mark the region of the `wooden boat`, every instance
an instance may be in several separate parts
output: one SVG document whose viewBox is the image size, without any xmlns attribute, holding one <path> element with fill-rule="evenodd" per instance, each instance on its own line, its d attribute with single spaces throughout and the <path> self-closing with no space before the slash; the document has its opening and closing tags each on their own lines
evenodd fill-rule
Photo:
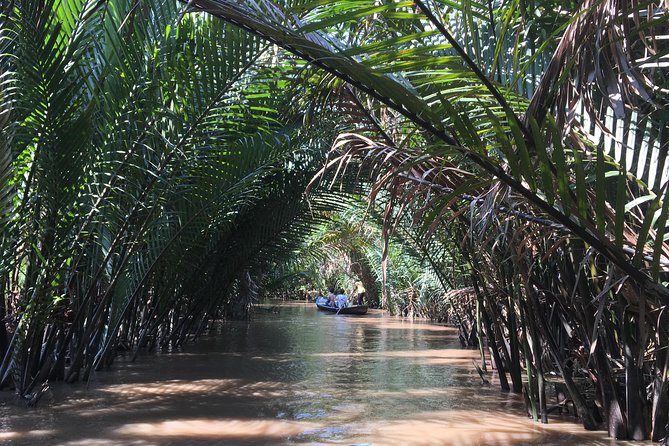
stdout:
<svg viewBox="0 0 669 446">
<path fill-rule="evenodd" d="M 340 314 L 363 315 L 367 313 L 368 309 L 368 305 L 357 305 L 340 308 L 338 308 L 326 305 L 320 303 L 316 303 L 319 310 L 333 313 Z"/>
</svg>

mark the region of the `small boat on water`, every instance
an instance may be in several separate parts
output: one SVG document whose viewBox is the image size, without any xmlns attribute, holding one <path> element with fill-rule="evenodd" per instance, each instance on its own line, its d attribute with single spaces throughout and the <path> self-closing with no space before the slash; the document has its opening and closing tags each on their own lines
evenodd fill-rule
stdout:
<svg viewBox="0 0 669 446">
<path fill-rule="evenodd" d="M 344 314 L 363 315 L 367 313 L 368 309 L 368 305 L 357 305 L 339 308 L 317 303 L 317 306 L 319 310 L 333 313 L 338 314 Z"/>
<path fill-rule="evenodd" d="M 333 313 L 338 314 L 343 314 L 362 315 L 366 314 L 368 310 L 368 306 L 364 305 L 357 305 L 341 307 L 341 308 L 330 306 L 326 304 L 327 300 L 322 297 L 316 298 L 316 305 L 319 310 Z"/>
</svg>

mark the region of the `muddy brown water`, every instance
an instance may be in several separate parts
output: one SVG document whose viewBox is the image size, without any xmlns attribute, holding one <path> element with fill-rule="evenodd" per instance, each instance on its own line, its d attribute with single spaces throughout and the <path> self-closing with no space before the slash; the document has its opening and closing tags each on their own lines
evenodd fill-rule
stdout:
<svg viewBox="0 0 669 446">
<path fill-rule="evenodd" d="M 397 319 L 374 310 L 364 317 L 318 313 L 312 304 L 281 304 L 278 313 L 262 311 L 250 322 L 222 322 L 216 332 L 178 351 L 141 356 L 135 364 L 119 359 L 110 370 L 96 373 L 87 385 L 52 385 L 36 409 L 28 409 L 16 403 L 9 392 L 0 392 L 0 445 L 136 445 L 296 445 L 300 444 L 439 445 L 612 445 L 633 444 L 608 440 L 603 432 L 586 432 L 572 417 L 552 418 L 547 426 L 527 419 L 519 396 L 500 392 L 498 385 L 482 386 L 472 363 L 478 352 L 459 348 L 456 330 L 445 326 Z"/>
</svg>

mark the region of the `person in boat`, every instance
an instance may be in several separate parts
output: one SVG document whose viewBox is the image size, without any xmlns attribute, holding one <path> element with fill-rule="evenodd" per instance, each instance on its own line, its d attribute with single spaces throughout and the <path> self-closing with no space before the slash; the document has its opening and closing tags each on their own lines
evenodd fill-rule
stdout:
<svg viewBox="0 0 669 446">
<path fill-rule="evenodd" d="M 356 304 L 359 305 L 363 305 L 363 301 L 365 296 L 366 291 L 361 281 L 357 281 L 355 285 L 354 294 L 356 297 Z"/>
<path fill-rule="evenodd" d="M 348 303 L 348 299 L 346 295 L 345 296 L 344 291 L 343 289 L 339 289 L 337 294 L 336 297 L 336 307 L 338 308 L 342 308 L 346 307 Z"/>
<path fill-rule="evenodd" d="M 336 297 L 334 287 L 330 287 L 328 290 L 329 292 L 327 298 L 327 305 L 333 307 L 337 306 L 336 305 Z"/>
</svg>

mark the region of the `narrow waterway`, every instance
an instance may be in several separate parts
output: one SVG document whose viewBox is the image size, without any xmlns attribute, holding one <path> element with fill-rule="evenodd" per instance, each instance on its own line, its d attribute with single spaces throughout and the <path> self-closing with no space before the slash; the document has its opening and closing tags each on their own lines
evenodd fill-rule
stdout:
<svg viewBox="0 0 669 446">
<path fill-rule="evenodd" d="M 251 445 L 344 444 L 409 445 L 623 445 L 607 439 L 603 432 L 589 433 L 568 417 L 544 425 L 536 424 L 523 415 L 523 404 L 518 396 L 500 392 L 498 385 L 483 386 L 472 364 L 478 352 L 460 349 L 455 330 L 445 326 L 399 320 L 374 311 L 362 317 L 318 313 L 312 304 L 283 304 L 277 312 L 262 311 L 250 322 L 225 322 L 215 332 L 180 351 L 141 356 L 135 364 L 119 360 L 110 371 L 98 372 L 87 386 L 53 385 L 36 409 L 24 409 L 4 391 L 0 408 L 0 443 L 15 445 L 48 444 L 105 446 L 110 445 L 207 445 L 230 444 Z"/>
</svg>

